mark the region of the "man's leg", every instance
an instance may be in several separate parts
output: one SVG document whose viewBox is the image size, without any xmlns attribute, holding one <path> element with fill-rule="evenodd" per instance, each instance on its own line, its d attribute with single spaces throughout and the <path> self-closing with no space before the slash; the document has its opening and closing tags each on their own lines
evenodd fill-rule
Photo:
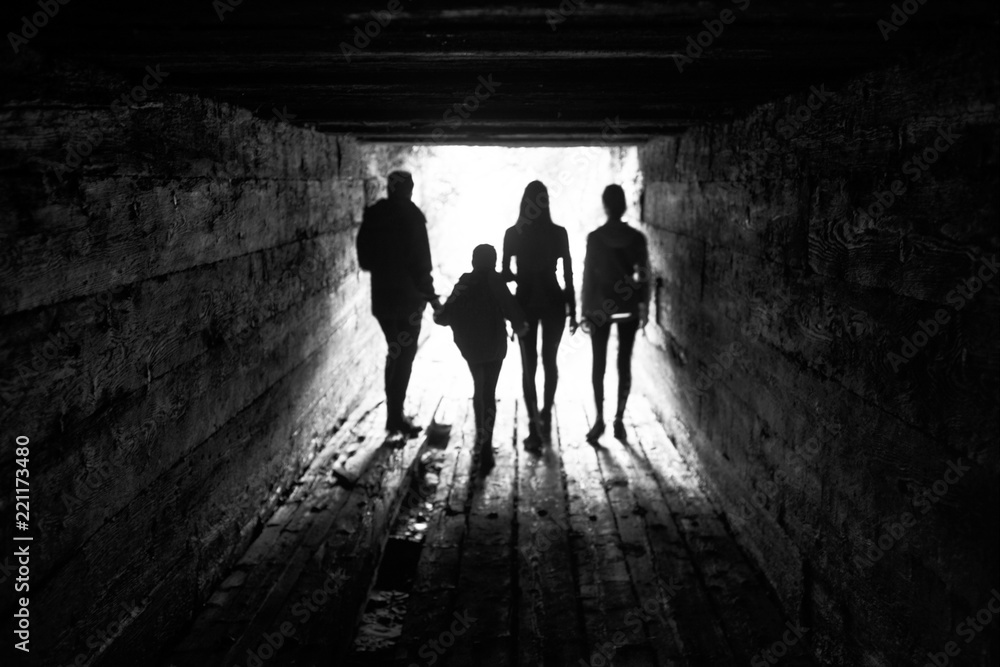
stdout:
<svg viewBox="0 0 1000 667">
<path fill-rule="evenodd" d="M 587 438 L 593 440 L 603 434 L 605 427 L 603 419 L 604 389 L 604 377 L 606 368 L 607 350 L 611 326 L 608 321 L 600 325 L 592 324 L 590 333 L 591 337 L 593 362 L 592 363 L 592 381 L 596 412 L 596 418 L 593 426 L 589 432 Z"/>
<path fill-rule="evenodd" d="M 638 329 L 638 320 L 618 322 L 618 350 L 617 359 L 618 381 L 618 391 L 616 413 L 614 425 L 614 433 L 616 438 L 625 438 L 623 418 L 632 383 L 631 362 L 634 344 Z"/>
<path fill-rule="evenodd" d="M 384 386 L 386 398 L 387 418 L 387 428 L 393 426 L 398 420 L 402 413 L 402 403 L 397 404 L 396 397 L 393 390 L 394 384 L 394 378 L 397 371 L 397 363 L 402 350 L 398 343 L 399 331 L 398 320 L 387 318 L 377 318 L 387 344 L 387 351 L 384 370 Z"/>
<path fill-rule="evenodd" d="M 404 430 L 410 435 L 415 435 L 414 427 L 405 416 L 403 411 L 406 393 L 416 352 L 421 325 L 419 319 L 415 325 L 405 319 L 379 319 L 388 345 L 386 361 L 385 378 L 387 413 L 387 430 Z"/>
</svg>

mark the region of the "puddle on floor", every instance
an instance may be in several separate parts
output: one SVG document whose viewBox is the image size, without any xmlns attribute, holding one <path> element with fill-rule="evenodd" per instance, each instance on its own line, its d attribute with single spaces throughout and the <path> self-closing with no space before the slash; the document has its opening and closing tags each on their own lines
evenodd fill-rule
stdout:
<svg viewBox="0 0 1000 667">
<path fill-rule="evenodd" d="M 391 663 L 405 620 L 409 593 L 413 586 L 428 524 L 433 507 L 431 502 L 438 484 L 443 451 L 431 448 L 422 454 L 414 477 L 389 536 L 375 580 L 356 633 L 352 651 L 346 663 L 347 667 L 374 667 Z"/>
</svg>

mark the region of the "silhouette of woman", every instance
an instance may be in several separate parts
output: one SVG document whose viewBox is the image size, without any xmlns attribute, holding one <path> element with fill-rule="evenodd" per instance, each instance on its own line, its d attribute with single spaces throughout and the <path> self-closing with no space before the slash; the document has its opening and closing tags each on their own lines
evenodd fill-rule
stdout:
<svg viewBox="0 0 1000 667">
<path fill-rule="evenodd" d="M 626 224 L 622 219 L 626 209 L 626 196 L 619 185 L 608 185 L 601 196 L 607 221 L 588 235 L 584 264 L 582 294 L 582 316 L 585 329 L 591 336 L 593 357 L 592 380 L 597 419 L 586 437 L 593 442 L 606 430 L 603 417 L 604 395 L 604 379 L 608 346 L 612 324 L 617 323 L 618 335 L 618 353 L 617 357 L 618 385 L 617 404 L 613 426 L 615 438 L 624 439 L 626 435 L 623 418 L 632 380 L 631 361 L 636 334 L 647 324 L 650 293 L 649 282 L 650 271 L 647 241 L 642 233 Z"/>
<path fill-rule="evenodd" d="M 557 354 L 568 312 L 571 333 L 577 329 L 575 292 L 567 232 L 564 228 L 553 223 L 550 214 L 548 192 L 544 184 L 533 180 L 524 190 L 516 224 L 506 230 L 503 246 L 502 273 L 504 281 L 516 281 L 516 298 L 528 320 L 528 330 L 522 341 L 523 390 L 529 418 L 529 433 L 523 444 L 529 449 L 537 448 L 542 442 L 540 429 L 548 436 L 551 426 L 551 413 L 558 379 Z M 539 414 L 535 382 L 535 373 L 538 359 L 537 342 L 539 328 L 541 328 L 544 381 L 543 406 Z M 561 258 L 565 288 L 560 287 L 556 274 L 557 263 Z M 516 274 L 511 271 L 511 258 L 516 258 Z"/>
</svg>

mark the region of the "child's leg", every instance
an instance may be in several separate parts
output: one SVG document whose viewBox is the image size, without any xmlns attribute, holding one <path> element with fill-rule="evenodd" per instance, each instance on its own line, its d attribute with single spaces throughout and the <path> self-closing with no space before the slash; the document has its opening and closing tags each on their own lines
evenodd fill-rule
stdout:
<svg viewBox="0 0 1000 667">
<path fill-rule="evenodd" d="M 483 364 L 483 404 L 485 444 L 488 448 L 492 446 L 493 431 L 496 418 L 496 388 L 503 360 L 501 359 Z"/>
<path fill-rule="evenodd" d="M 476 431 L 475 443 L 477 447 L 482 440 L 484 433 L 484 409 L 483 396 L 484 368 L 483 364 L 470 362 L 469 366 L 473 381 L 474 388 L 473 403 Z"/>
</svg>

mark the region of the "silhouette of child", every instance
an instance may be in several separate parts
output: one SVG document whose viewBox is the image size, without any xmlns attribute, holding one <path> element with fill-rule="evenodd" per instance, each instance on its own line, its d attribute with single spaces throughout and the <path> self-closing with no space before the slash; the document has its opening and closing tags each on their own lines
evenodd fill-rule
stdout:
<svg viewBox="0 0 1000 667">
<path fill-rule="evenodd" d="M 496 270 L 497 252 L 490 244 L 476 246 L 472 258 L 473 272 L 463 274 L 446 302 L 434 315 L 435 323 L 452 327 L 455 342 L 469 366 L 474 382 L 474 410 L 476 426 L 476 445 L 480 458 L 480 471 L 488 471 L 493 465 L 492 437 L 496 414 L 495 390 L 507 348 L 507 333 L 505 319 L 511 321 L 516 333 L 521 337 L 527 332 L 528 324 L 521 309 Z"/>
</svg>

